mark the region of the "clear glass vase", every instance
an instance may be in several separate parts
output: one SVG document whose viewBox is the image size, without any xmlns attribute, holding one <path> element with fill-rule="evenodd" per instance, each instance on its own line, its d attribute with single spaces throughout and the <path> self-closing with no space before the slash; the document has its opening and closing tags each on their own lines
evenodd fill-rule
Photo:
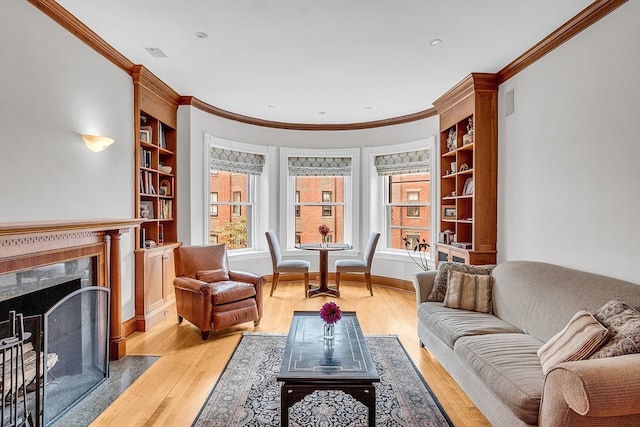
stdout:
<svg viewBox="0 0 640 427">
<path fill-rule="evenodd" d="M 327 340 L 333 340 L 335 336 L 334 332 L 334 328 L 335 324 L 331 323 L 324 323 L 324 339 Z"/>
<path fill-rule="evenodd" d="M 325 235 L 321 235 L 322 239 L 321 240 L 321 247 L 327 247 L 327 236 Z"/>
</svg>

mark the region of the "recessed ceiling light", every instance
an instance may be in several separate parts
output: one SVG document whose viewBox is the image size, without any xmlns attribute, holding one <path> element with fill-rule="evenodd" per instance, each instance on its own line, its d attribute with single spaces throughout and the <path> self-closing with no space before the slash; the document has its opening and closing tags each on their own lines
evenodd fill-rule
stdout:
<svg viewBox="0 0 640 427">
<path fill-rule="evenodd" d="M 326 112 L 324 111 L 320 111 L 319 114 L 322 115 L 326 114 Z"/>
<path fill-rule="evenodd" d="M 202 39 L 206 39 L 208 36 L 208 34 L 204 32 L 196 32 L 195 34 L 197 38 Z"/>
<path fill-rule="evenodd" d="M 273 105 L 268 105 L 267 108 L 270 109 L 274 109 L 277 108 Z"/>
<path fill-rule="evenodd" d="M 443 42 L 441 41 L 443 40 L 435 38 L 437 39 L 433 39 L 429 41 L 429 43 L 431 46 L 435 46 Z"/>
<path fill-rule="evenodd" d="M 365 106 L 364 109 L 366 110 L 370 110 L 373 108 L 370 106 Z"/>
</svg>

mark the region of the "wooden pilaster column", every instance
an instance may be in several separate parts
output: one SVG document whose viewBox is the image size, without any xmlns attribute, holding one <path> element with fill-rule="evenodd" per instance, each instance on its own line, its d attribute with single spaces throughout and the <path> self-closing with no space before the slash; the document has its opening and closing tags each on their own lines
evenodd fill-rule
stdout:
<svg viewBox="0 0 640 427">
<path fill-rule="evenodd" d="M 108 258 L 110 261 L 109 276 L 109 286 L 111 290 L 110 315 L 110 335 L 109 352 L 111 360 L 118 360 L 126 354 L 126 341 L 122 335 L 121 312 L 122 308 L 121 285 L 121 250 L 120 248 L 121 234 L 129 230 L 118 229 L 120 230 L 110 230 L 105 238 L 110 238 L 110 254 Z"/>
</svg>

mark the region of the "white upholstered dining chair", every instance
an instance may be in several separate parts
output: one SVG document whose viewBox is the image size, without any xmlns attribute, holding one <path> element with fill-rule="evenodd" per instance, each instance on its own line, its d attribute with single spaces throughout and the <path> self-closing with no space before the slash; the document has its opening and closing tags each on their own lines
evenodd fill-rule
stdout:
<svg viewBox="0 0 640 427">
<path fill-rule="evenodd" d="M 278 239 L 274 231 L 270 230 L 265 232 L 266 238 L 268 243 L 272 261 L 273 268 L 272 281 L 270 296 L 272 296 L 275 289 L 276 289 L 280 273 L 304 273 L 305 297 L 307 297 L 310 286 L 309 281 L 309 276 L 310 262 L 303 260 L 283 260 Z"/>
<path fill-rule="evenodd" d="M 380 235 L 378 232 L 372 232 L 369 237 L 367 244 L 364 251 L 363 258 L 354 260 L 350 259 L 337 260 L 335 264 L 336 271 L 335 275 L 336 279 L 336 289 L 339 290 L 340 278 L 340 274 L 345 272 L 364 273 L 365 282 L 372 297 L 373 293 L 371 281 L 371 268 L 375 251 Z"/>
</svg>

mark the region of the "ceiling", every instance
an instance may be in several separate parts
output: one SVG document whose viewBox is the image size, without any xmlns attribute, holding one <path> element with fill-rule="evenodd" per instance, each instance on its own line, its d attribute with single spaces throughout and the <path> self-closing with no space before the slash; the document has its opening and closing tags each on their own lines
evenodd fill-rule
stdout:
<svg viewBox="0 0 640 427">
<path fill-rule="evenodd" d="M 288 123 L 323 124 L 359 123 L 394 118 L 430 109 L 434 101 L 471 72 L 496 73 L 589 5 L 591 0 L 94 0 L 56 0 L 59 4 L 83 22 L 132 62 L 143 65 L 181 95 L 194 97 L 217 108 L 258 119 Z M 159 48 L 167 58 L 153 57 L 145 48 Z M 433 47 L 429 41 L 440 38 L 441 42 Z M 207 38 L 196 37 L 198 32 L 207 33 Z"/>
</svg>

